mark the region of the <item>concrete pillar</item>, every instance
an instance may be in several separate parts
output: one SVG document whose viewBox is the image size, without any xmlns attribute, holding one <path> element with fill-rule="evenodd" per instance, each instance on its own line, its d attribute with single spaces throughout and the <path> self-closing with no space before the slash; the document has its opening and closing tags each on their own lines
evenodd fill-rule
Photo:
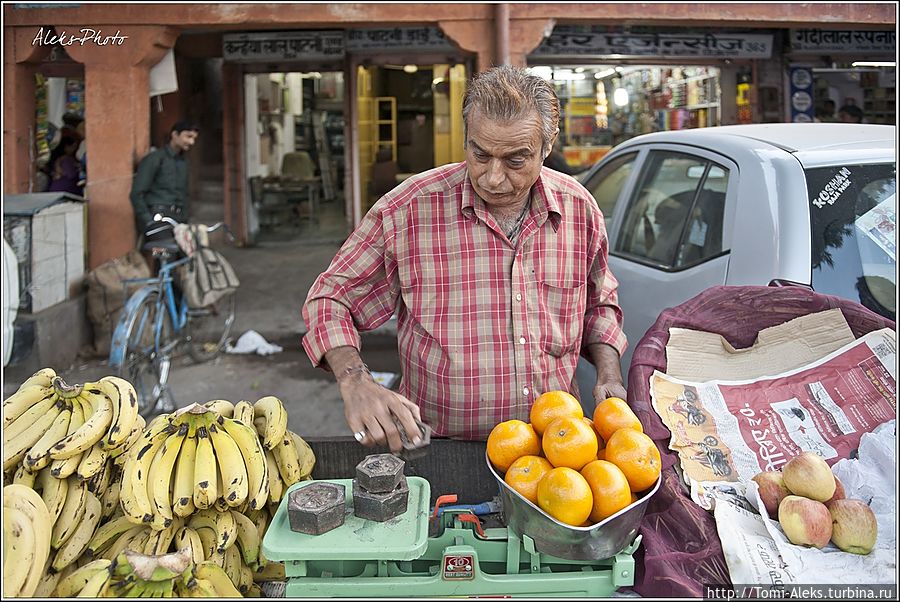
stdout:
<svg viewBox="0 0 900 602">
<path fill-rule="evenodd" d="M 444 33 L 465 51 L 476 53 L 476 72 L 486 71 L 496 64 L 495 53 L 495 35 L 494 22 L 490 20 L 474 19 L 468 20 L 439 21 L 438 24 Z"/>
<path fill-rule="evenodd" d="M 3 37 L 4 51 L 3 115 L 4 119 L 3 140 L 3 169 L 4 173 L 3 190 L 7 193 L 25 193 L 33 191 L 35 149 L 35 75 L 39 64 L 50 55 L 50 47 L 33 43 L 38 29 L 32 27 L 12 28 L 11 36 L 5 32 Z"/>
<path fill-rule="evenodd" d="M 85 128 L 88 175 L 85 194 L 88 199 L 88 213 L 89 269 L 94 268 L 108 260 L 122 256 L 135 246 L 136 234 L 133 213 L 129 198 L 134 169 L 137 163 L 149 150 L 150 118 L 149 71 L 174 44 L 178 33 L 174 28 L 149 26 L 126 27 L 119 35 L 125 38 L 121 44 L 72 44 L 66 50 L 73 59 L 84 64 L 85 76 Z M 70 31 L 77 31 L 77 27 L 65 27 Z"/>
<path fill-rule="evenodd" d="M 511 65 L 522 67 L 527 66 L 527 55 L 540 45 L 544 38 L 550 35 L 555 24 L 555 19 L 519 19 L 513 18 L 510 23 L 509 60 Z"/>
</svg>

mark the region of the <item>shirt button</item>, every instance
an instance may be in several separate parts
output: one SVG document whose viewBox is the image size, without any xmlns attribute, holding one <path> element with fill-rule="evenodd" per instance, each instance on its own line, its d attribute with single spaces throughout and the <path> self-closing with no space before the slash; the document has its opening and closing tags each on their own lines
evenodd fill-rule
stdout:
<svg viewBox="0 0 900 602">
<path fill-rule="evenodd" d="M 516 294 L 516 299 L 517 301 L 521 301 L 522 299 L 522 295 L 520 294 Z"/>
<path fill-rule="evenodd" d="M 519 340 L 519 343 L 523 345 L 526 343 L 526 339 L 523 337 L 522 336 Z"/>
<path fill-rule="evenodd" d="M 524 387 L 523 390 L 523 395 L 527 396 L 529 393 L 529 389 L 526 387 Z"/>
</svg>

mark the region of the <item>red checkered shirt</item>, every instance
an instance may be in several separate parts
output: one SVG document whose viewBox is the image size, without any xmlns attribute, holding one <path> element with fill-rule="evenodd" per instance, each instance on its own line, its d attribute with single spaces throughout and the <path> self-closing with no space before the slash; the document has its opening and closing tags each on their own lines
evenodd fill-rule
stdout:
<svg viewBox="0 0 900 602">
<path fill-rule="evenodd" d="M 607 269 L 608 246 L 603 216 L 589 193 L 573 179 L 544 167 L 532 190 L 532 204 L 515 244 L 511 244 L 471 185 L 464 162 L 442 166 L 410 178 L 378 200 L 310 289 L 302 314 L 308 328 L 302 345 L 315 366 L 321 365 L 326 351 L 341 346 L 360 348 L 359 332 L 377 328 L 396 312 L 402 376 L 399 392 L 420 406 L 422 418 L 438 436 L 483 440 L 497 423 L 511 419 L 529 420 L 530 405 L 541 392 L 564 389 L 579 395 L 574 377 L 578 358 L 591 343 L 607 343 L 622 352 L 626 345 L 617 298 L 617 281 Z"/>
</svg>

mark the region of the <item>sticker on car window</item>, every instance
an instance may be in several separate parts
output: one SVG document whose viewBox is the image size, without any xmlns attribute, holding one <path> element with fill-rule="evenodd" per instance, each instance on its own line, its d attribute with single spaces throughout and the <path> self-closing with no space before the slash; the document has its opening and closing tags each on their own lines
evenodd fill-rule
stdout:
<svg viewBox="0 0 900 602">
<path fill-rule="evenodd" d="M 895 241 L 896 231 L 896 219 L 895 196 L 893 194 L 858 218 L 855 223 L 857 228 L 865 234 L 888 254 L 892 261 L 896 261 L 896 245 Z"/>
<path fill-rule="evenodd" d="M 852 184 L 850 178 L 851 172 L 847 167 L 842 167 L 840 171 L 830 179 L 821 192 L 810 201 L 813 205 L 820 209 L 826 205 L 833 205 L 844 191 Z"/>
</svg>

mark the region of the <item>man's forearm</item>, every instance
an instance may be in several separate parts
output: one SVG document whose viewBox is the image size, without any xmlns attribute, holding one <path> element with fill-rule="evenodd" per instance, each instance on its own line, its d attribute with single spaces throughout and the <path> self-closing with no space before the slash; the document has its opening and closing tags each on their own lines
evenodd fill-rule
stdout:
<svg viewBox="0 0 900 602">
<path fill-rule="evenodd" d="M 623 384 L 620 363 L 620 356 L 615 348 L 605 343 L 595 343 L 588 346 L 588 350 L 593 363 L 597 370 L 597 376 L 598 382 L 609 384 Z"/>
<path fill-rule="evenodd" d="M 325 362 L 339 381 L 348 371 L 355 372 L 354 368 L 365 366 L 359 353 L 353 346 L 342 346 L 331 349 L 325 353 L 324 358 Z"/>
</svg>

